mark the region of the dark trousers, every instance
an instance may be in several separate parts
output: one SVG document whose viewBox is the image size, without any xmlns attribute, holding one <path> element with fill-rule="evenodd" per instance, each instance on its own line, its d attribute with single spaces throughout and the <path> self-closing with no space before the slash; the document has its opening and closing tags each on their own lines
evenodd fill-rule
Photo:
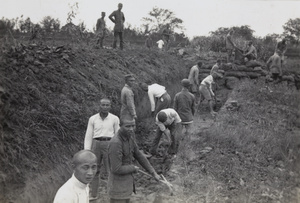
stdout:
<svg viewBox="0 0 300 203">
<path fill-rule="evenodd" d="M 123 32 L 116 32 L 115 30 L 114 35 L 113 48 L 116 48 L 117 40 L 117 39 L 119 35 L 120 45 L 120 49 L 123 50 L 123 43 L 124 45 L 123 38 Z"/>
<path fill-rule="evenodd" d="M 110 202 L 111 203 L 130 203 L 130 199 L 112 199 L 111 197 Z"/>
<path fill-rule="evenodd" d="M 179 123 L 175 124 L 174 122 L 170 125 L 166 125 L 165 127 L 170 130 L 170 138 L 167 139 L 171 139 L 171 143 L 170 147 L 168 151 L 169 154 L 176 154 L 178 150 L 179 142 L 178 143 L 179 134 L 181 130 L 181 124 Z M 151 152 L 152 154 L 156 154 L 157 148 L 158 146 L 163 133 L 158 126 L 156 133 L 156 136 L 153 141 L 151 148 Z"/>
<path fill-rule="evenodd" d="M 100 42 L 100 47 L 103 47 L 103 44 L 105 36 L 102 36 L 98 38 L 97 43 L 98 45 Z"/>
<path fill-rule="evenodd" d="M 171 99 L 170 95 L 166 92 L 167 93 L 164 93 L 161 97 L 157 99 L 155 111 L 155 116 L 160 110 L 164 109 L 172 107 L 171 106 Z"/>
</svg>

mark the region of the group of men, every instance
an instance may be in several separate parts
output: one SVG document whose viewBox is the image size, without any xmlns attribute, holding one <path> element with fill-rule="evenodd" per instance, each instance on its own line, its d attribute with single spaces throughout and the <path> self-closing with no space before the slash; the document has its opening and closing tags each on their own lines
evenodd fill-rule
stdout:
<svg viewBox="0 0 300 203">
<path fill-rule="evenodd" d="M 125 17 L 123 12 L 121 11 L 123 7 L 123 3 L 119 3 L 118 5 L 118 9 L 114 11 L 109 15 L 109 19 L 115 24 L 114 27 L 114 31 L 113 29 L 114 35 L 113 48 L 115 49 L 117 46 L 117 41 L 119 37 L 120 44 L 119 46 L 122 51 L 124 47 L 124 42 L 123 37 L 124 27 Z M 98 19 L 96 25 L 96 34 L 97 40 L 96 44 L 99 44 L 102 49 L 103 47 L 104 40 L 107 35 L 108 31 L 106 27 L 106 24 L 105 19 L 106 13 L 105 12 L 101 12 L 101 18 Z M 170 26 L 168 23 L 164 29 L 163 28 L 162 35 L 162 39 L 161 39 L 156 42 L 160 50 L 164 49 L 167 50 L 169 46 L 169 44 L 171 33 Z M 146 47 L 150 49 L 153 45 L 152 37 L 149 34 L 145 42 Z"/>
<path fill-rule="evenodd" d="M 114 11 L 109 15 L 109 19 L 115 24 L 114 29 L 114 35 L 113 48 L 116 48 L 117 46 L 117 41 L 119 37 L 120 45 L 120 49 L 123 50 L 124 46 L 123 35 L 125 18 L 124 13 L 121 11 L 123 7 L 123 4 L 121 3 L 118 4 L 118 9 Z M 107 30 L 106 26 L 105 17 L 106 16 L 105 12 L 102 12 L 101 15 L 101 19 L 100 17 L 97 21 L 96 28 L 97 44 L 100 44 L 100 47 L 103 48 L 103 43 L 105 38 L 107 34 Z"/>
<path fill-rule="evenodd" d="M 120 118 L 110 112 L 112 107 L 110 99 L 104 97 L 100 101 L 99 112 L 89 118 L 84 141 L 84 149 L 74 155 L 72 164 L 74 171 L 72 176 L 58 191 L 55 198 L 54 203 L 65 202 L 88 202 L 99 198 L 99 183 L 101 178 L 108 179 L 107 184 L 108 194 L 112 203 L 117 202 L 129 202 L 131 194 L 135 191 L 133 174 L 140 170 L 138 166 L 134 165 L 133 160 L 137 160 L 142 167 L 158 181 L 160 177 L 155 171 L 146 157 L 144 152 L 140 151 L 136 143 L 135 133 L 137 114 L 135 105 L 133 88 L 136 83 L 135 78 L 131 73 L 124 76 L 125 84 L 121 91 L 121 103 Z M 171 103 L 171 97 L 168 93 L 165 87 L 156 83 L 151 84 L 147 84 L 143 82 L 139 84 L 140 88 L 147 93 L 150 102 L 151 114 L 151 118 L 155 117 L 155 122 L 157 126 L 156 134 L 151 145 L 150 152 L 153 156 L 157 155 L 157 149 L 164 134 L 169 141 L 170 145 L 167 152 L 168 155 L 175 157 L 178 151 L 179 143 L 184 137 L 188 137 L 191 133 L 191 128 L 195 112 L 196 102 L 195 95 L 191 93 L 191 85 L 195 84 L 199 87 L 198 77 L 194 76 L 195 80 L 191 78 L 186 78 L 181 81 L 182 90 L 175 95 L 173 106 Z M 100 177 L 100 165 L 101 166 L 102 177 Z M 197 64 L 201 67 L 201 63 Z M 194 66 L 191 70 L 195 70 Z M 69 189 L 69 193 L 65 192 Z"/>
<path fill-rule="evenodd" d="M 282 73 L 282 69 L 284 62 L 285 57 L 285 53 L 287 49 L 287 40 L 284 38 L 276 44 L 275 51 L 273 55 L 268 59 L 267 64 L 268 70 L 269 70 L 272 81 L 279 82 L 281 81 Z M 235 32 L 232 30 L 230 30 L 225 39 L 226 44 L 227 56 L 227 62 L 231 62 L 231 59 L 233 55 L 233 53 L 240 52 L 245 57 L 244 60 L 245 63 L 252 60 L 256 60 L 257 58 L 257 51 L 255 47 L 254 46 L 252 41 L 248 41 L 247 48 L 244 50 L 239 49 L 235 44 L 232 39 L 232 34 Z"/>
</svg>

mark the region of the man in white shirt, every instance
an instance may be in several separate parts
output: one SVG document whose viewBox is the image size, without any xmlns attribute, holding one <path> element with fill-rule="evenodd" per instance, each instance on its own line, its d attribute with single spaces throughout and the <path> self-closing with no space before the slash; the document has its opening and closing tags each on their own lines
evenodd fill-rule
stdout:
<svg viewBox="0 0 300 203">
<path fill-rule="evenodd" d="M 161 137 L 163 133 L 169 138 L 171 138 L 171 144 L 168 153 L 174 156 L 177 152 L 179 143 L 178 142 L 178 138 L 179 134 L 181 131 L 181 119 L 177 112 L 173 109 L 171 108 L 167 108 L 169 109 L 164 109 L 158 112 L 156 116 L 156 126 L 157 124 L 156 136 L 153 141 L 150 151 L 151 154 L 156 155 L 157 153 L 157 148 L 159 144 Z"/>
<path fill-rule="evenodd" d="M 158 47 L 161 51 L 163 49 L 164 45 L 165 44 L 163 40 L 160 40 L 156 42 L 158 45 Z"/>
<path fill-rule="evenodd" d="M 90 117 L 88 123 L 84 143 L 84 149 L 91 150 L 95 153 L 98 159 L 98 167 L 103 160 L 104 175 L 107 175 L 109 171 L 107 154 L 108 152 L 108 144 L 111 138 L 116 134 L 120 127 L 119 126 L 120 122 L 118 117 L 110 113 L 109 112 L 111 108 L 111 101 L 106 98 L 100 100 L 100 112 Z M 98 190 L 100 174 L 100 166 L 98 169 L 95 177 L 91 184 L 91 199 L 97 199 Z"/>
<path fill-rule="evenodd" d="M 53 203 L 89 203 L 89 189 L 88 185 L 93 179 L 96 173 L 97 169 L 97 158 L 95 154 L 89 150 L 81 150 L 74 155 L 72 161 L 73 175 L 65 184 L 60 187 L 55 196 Z"/>
<path fill-rule="evenodd" d="M 208 101 L 210 109 L 210 112 L 213 117 L 214 115 L 215 117 L 216 113 L 213 109 L 213 106 L 214 104 L 212 99 L 216 100 L 215 99 L 215 95 L 212 89 L 212 86 L 214 82 L 214 78 L 215 79 L 218 77 L 222 77 L 221 75 L 216 72 L 213 72 L 212 74 L 203 79 L 201 83 L 199 88 L 200 94 L 200 103 L 201 101 L 201 97 L 204 96 L 204 98 Z"/>
<path fill-rule="evenodd" d="M 171 106 L 171 98 L 169 94 L 167 92 L 165 87 L 156 83 L 152 84 L 153 85 L 148 85 L 145 83 L 141 83 L 140 85 L 143 90 L 147 92 L 148 92 L 148 96 L 150 101 L 151 107 L 151 115 L 153 116 L 157 114 L 160 110 L 168 108 Z"/>
</svg>

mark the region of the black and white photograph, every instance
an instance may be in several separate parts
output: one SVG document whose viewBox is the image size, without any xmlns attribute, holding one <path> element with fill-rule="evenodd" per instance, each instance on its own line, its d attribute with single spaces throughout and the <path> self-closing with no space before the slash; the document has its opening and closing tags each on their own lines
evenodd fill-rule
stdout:
<svg viewBox="0 0 300 203">
<path fill-rule="evenodd" d="M 300 0 L 92 0 L 0 0 L 0 203 L 300 203 Z"/>
</svg>

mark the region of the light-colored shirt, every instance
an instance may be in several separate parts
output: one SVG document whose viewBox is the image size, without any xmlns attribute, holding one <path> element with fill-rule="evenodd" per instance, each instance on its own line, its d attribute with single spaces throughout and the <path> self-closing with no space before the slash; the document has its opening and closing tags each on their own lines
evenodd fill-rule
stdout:
<svg viewBox="0 0 300 203">
<path fill-rule="evenodd" d="M 166 129 L 166 125 L 170 125 L 174 122 L 176 123 L 180 123 L 181 121 L 181 119 L 179 115 L 175 110 L 171 108 L 166 108 L 168 109 L 164 109 L 159 112 L 165 112 L 167 116 L 167 120 L 164 122 L 163 123 L 158 120 L 157 116 L 158 114 L 156 116 L 156 124 L 160 129 L 161 131 L 165 131 Z"/>
<path fill-rule="evenodd" d="M 214 81 L 212 75 L 210 75 L 208 76 L 202 80 L 201 85 L 205 85 L 214 96 L 212 89 L 212 84 Z"/>
<path fill-rule="evenodd" d="M 136 115 L 136 111 L 134 101 L 134 94 L 131 88 L 126 83 L 121 92 L 121 112 L 120 114 L 121 120 L 123 116 L 124 117 L 129 116 L 132 120 Z"/>
<path fill-rule="evenodd" d="M 148 94 L 151 106 L 151 111 L 154 111 L 155 109 L 155 98 L 160 98 L 165 92 L 166 94 L 166 90 L 164 86 L 154 83 L 154 84 L 148 86 Z"/>
<path fill-rule="evenodd" d="M 194 84 L 199 85 L 199 72 L 198 65 L 194 65 L 190 70 L 188 78 L 189 79 L 191 84 L 194 85 Z"/>
<path fill-rule="evenodd" d="M 163 40 L 160 40 L 156 42 L 158 44 L 158 48 L 161 49 L 163 48 L 164 42 Z"/>
<path fill-rule="evenodd" d="M 281 60 L 280 56 L 276 53 L 275 54 L 271 56 L 267 62 L 267 66 L 268 64 L 271 72 L 272 73 L 277 73 L 281 74 L 282 70 L 281 69 Z"/>
<path fill-rule="evenodd" d="M 218 73 L 219 67 L 220 66 L 216 63 L 212 68 L 210 72 L 211 76 L 213 72 L 214 72 Z"/>
<path fill-rule="evenodd" d="M 84 145 L 84 149 L 91 150 L 93 138 L 106 137 L 113 137 L 115 133 L 116 134 L 119 129 L 120 122 L 118 117 L 110 113 L 108 113 L 107 117 L 103 119 L 101 117 L 99 113 L 94 115 L 89 118 L 88 124 L 85 136 Z"/>
<path fill-rule="evenodd" d="M 252 45 L 249 47 L 248 47 L 246 55 L 253 54 L 254 57 L 257 58 L 257 52 L 256 48 Z"/>
<path fill-rule="evenodd" d="M 53 203 L 89 203 L 89 189 L 88 184 L 84 184 L 77 179 L 73 174 L 71 178 L 63 185 L 60 187 L 55 196 Z"/>
</svg>

